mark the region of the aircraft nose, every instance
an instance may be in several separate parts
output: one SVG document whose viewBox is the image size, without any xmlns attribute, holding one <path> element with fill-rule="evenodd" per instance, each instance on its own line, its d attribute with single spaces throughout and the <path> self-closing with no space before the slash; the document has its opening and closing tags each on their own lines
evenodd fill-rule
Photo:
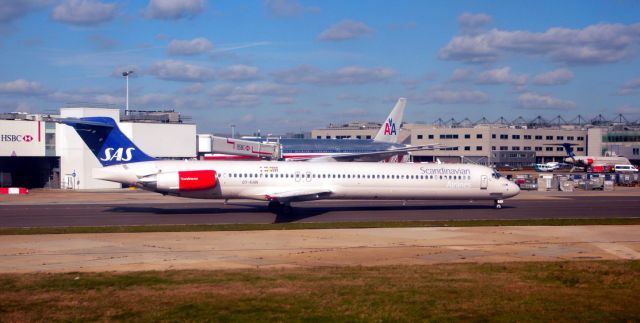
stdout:
<svg viewBox="0 0 640 323">
<path fill-rule="evenodd" d="M 505 195 L 509 197 L 512 197 L 517 195 L 520 193 L 520 189 L 518 185 L 510 181 L 509 180 L 507 187 L 507 191 Z"/>
</svg>

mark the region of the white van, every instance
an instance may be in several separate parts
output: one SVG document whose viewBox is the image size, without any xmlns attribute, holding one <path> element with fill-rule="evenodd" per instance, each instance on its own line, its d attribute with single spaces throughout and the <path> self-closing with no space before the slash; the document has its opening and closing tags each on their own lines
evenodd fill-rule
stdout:
<svg viewBox="0 0 640 323">
<path fill-rule="evenodd" d="M 614 167 L 614 171 L 617 173 L 630 172 L 638 172 L 638 169 L 632 165 L 615 165 Z"/>
</svg>

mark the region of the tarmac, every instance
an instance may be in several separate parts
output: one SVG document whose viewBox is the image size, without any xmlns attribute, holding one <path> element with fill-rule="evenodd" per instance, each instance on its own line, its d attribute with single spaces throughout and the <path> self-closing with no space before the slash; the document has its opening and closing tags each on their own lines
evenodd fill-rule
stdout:
<svg viewBox="0 0 640 323">
<path fill-rule="evenodd" d="M 614 191 L 539 192 L 535 191 L 524 191 L 514 198 L 506 200 L 503 209 L 495 210 L 492 201 L 389 201 L 326 200 L 294 203 L 294 214 L 285 217 L 268 212 L 265 201 L 233 200 L 226 204 L 221 200 L 197 200 L 174 197 L 142 191 L 115 190 L 109 191 L 80 192 L 37 190 L 28 195 L 0 196 L 0 227 L 49 227 L 171 224 L 204 224 L 310 222 L 341 222 L 443 220 L 479 220 L 542 219 L 575 218 L 640 218 L 640 188 L 621 188 Z"/>
<path fill-rule="evenodd" d="M 618 226 L 602 226 L 506 227 L 468 227 L 291 230 L 219 232 L 83 234 L 0 236 L 0 273 L 130 271 L 194 269 L 209 270 L 234 269 L 257 269 L 330 266 L 371 266 L 452 263 L 471 263 L 537 261 L 562 261 L 640 259 L 640 225 Z"/>
<path fill-rule="evenodd" d="M 640 260 L 640 225 L 607 226 L 446 227 L 349 229 L 137 233 L 26 235 L 0 235 L 0 273 L 116 271 L 169 270 L 176 269 L 231 269 L 336 266 L 367 266 L 483 262 L 604 260 L 613 259 Z M 636 188 L 621 188 L 612 192 L 523 192 L 515 198 L 507 200 L 503 209 L 496 211 L 488 201 L 316 201 L 293 204 L 296 211 L 292 217 L 283 218 L 267 212 L 265 203 L 257 201 L 233 201 L 227 205 L 220 200 L 193 200 L 170 197 L 148 192 L 122 190 L 83 192 L 37 190 L 26 196 L 0 196 L 0 227 L 174 224 L 371 221 L 493 219 L 640 217 L 640 191 Z"/>
</svg>

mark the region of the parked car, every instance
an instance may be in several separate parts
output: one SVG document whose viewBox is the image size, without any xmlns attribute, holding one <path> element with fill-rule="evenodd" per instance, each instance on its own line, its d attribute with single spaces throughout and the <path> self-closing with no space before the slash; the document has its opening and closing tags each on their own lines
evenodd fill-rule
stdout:
<svg viewBox="0 0 640 323">
<path fill-rule="evenodd" d="M 625 173 L 634 172 L 632 173 L 638 172 L 638 169 L 632 165 L 615 165 L 614 167 L 614 171 L 617 173 Z"/>
</svg>

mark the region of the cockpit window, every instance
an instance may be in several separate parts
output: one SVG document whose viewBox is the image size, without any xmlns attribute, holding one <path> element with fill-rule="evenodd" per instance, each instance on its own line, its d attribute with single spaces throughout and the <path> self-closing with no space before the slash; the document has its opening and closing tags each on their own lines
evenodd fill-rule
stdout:
<svg viewBox="0 0 640 323">
<path fill-rule="evenodd" d="M 493 170 L 492 175 L 493 178 L 498 179 L 501 177 L 500 173 L 499 173 L 495 170 Z"/>
</svg>

